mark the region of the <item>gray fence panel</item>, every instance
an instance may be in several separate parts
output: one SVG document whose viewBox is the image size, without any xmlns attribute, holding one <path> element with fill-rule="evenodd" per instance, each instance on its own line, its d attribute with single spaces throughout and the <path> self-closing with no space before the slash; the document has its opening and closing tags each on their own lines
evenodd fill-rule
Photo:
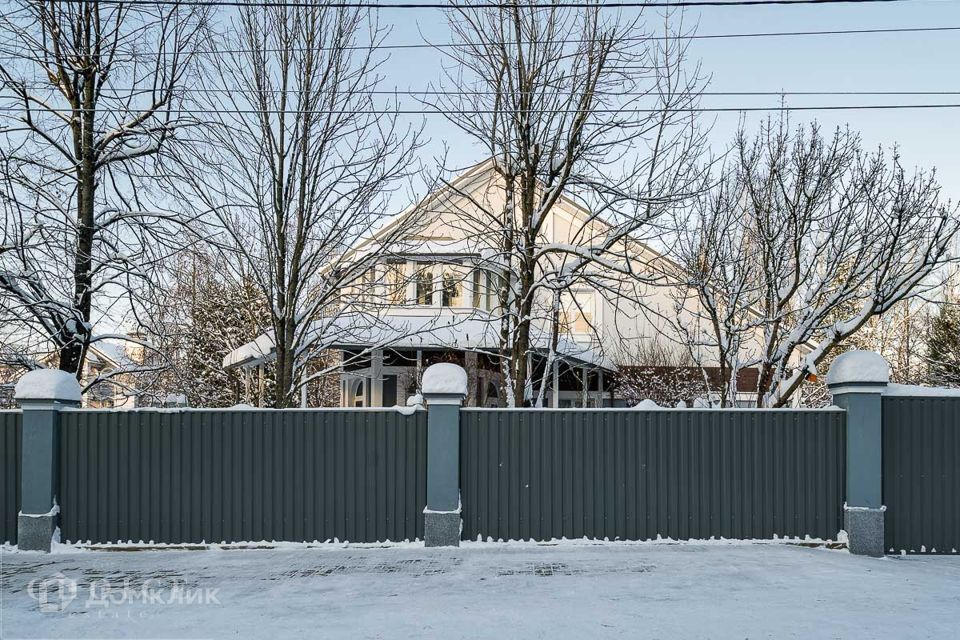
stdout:
<svg viewBox="0 0 960 640">
<path fill-rule="evenodd" d="M 22 425 L 21 411 L 0 411 L 0 471 L 0 541 L 16 545 L 17 537 L 17 518 L 20 507 L 20 456 Z"/>
<path fill-rule="evenodd" d="M 61 425 L 61 529 L 64 540 L 99 542 L 132 541 L 182 543 L 276 540 L 296 541 L 331 540 L 362 542 L 423 538 L 422 511 L 425 505 L 426 412 L 406 416 L 394 411 L 333 410 L 245 411 L 99 411 L 63 411 Z"/>
<path fill-rule="evenodd" d="M 887 509 L 885 517 L 885 547 L 889 552 L 926 553 L 957 553 L 960 548 L 960 398 L 938 397 L 883 397 L 883 502 Z"/>
<path fill-rule="evenodd" d="M 842 527 L 845 448 L 845 413 L 835 410 L 638 411 L 634 410 L 463 410 L 461 426 L 461 481 L 464 539 L 530 539 L 575 538 L 641 540 L 660 536 L 678 539 L 803 537 L 833 539 Z"/>
</svg>

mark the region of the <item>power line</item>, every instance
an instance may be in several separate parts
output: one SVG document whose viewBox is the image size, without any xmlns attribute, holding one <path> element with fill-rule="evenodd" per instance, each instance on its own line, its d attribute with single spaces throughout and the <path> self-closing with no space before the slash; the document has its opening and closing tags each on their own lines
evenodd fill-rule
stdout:
<svg viewBox="0 0 960 640">
<path fill-rule="evenodd" d="M 831 91 L 790 91 L 716 91 L 684 92 L 676 93 L 678 97 L 708 96 L 713 97 L 763 97 L 816 96 L 820 97 L 839 96 L 952 96 L 960 95 L 960 90 L 928 90 L 924 91 L 882 90 L 877 91 L 863 90 Z M 464 90 L 393 89 L 358 91 L 356 95 L 383 96 L 408 96 L 412 97 L 427 96 L 482 96 L 515 95 L 511 92 L 477 91 Z M 192 87 L 188 88 L 178 88 L 177 93 L 194 94 L 213 94 L 248 93 L 242 90 L 220 87 Z M 153 87 L 123 88 L 105 86 L 100 90 L 121 94 L 146 94 L 155 92 Z M 652 94 L 648 92 L 629 91 L 605 91 L 604 96 L 631 97 L 641 97 Z M 56 86 L 42 83 L 27 83 L 26 88 L 34 90 L 44 90 L 56 91 Z M 297 93 L 291 90 L 290 94 Z"/>
<path fill-rule="evenodd" d="M 949 109 L 960 108 L 960 103 L 926 104 L 868 104 L 846 105 L 792 106 L 747 107 L 696 107 L 671 109 L 676 113 L 772 112 L 781 111 L 889 110 L 932 109 Z M 195 109 L 183 110 L 193 114 L 225 114 L 252 115 L 287 114 L 339 115 L 349 112 L 345 110 L 315 110 L 241 109 Z M 358 112 L 367 115 L 479 115 L 501 113 L 491 110 L 474 110 L 412 109 L 380 110 L 372 109 Z M 589 113 L 620 115 L 662 113 L 665 109 L 631 109 L 593 109 Z M 576 110 L 556 109 L 530 110 L 536 114 L 575 114 Z M 21 112 L 23 108 L 0 106 L 0 112 Z M 57 112 L 67 113 L 73 110 L 64 109 Z M 33 112 L 44 112 L 53 110 L 44 109 Z M 168 111 L 159 111 L 160 115 Z"/>
<path fill-rule="evenodd" d="M 926 1 L 922 0 L 681 0 L 670 2 L 594 2 L 521 3 L 513 2 L 500 3 L 482 2 L 471 4 L 458 2 L 396 3 L 382 3 L 366 1 L 322 2 L 310 2 L 283 0 L 252 0 L 248 2 L 241 0 L 99 0 L 99 4 L 133 6 L 161 6 L 246 7 L 252 6 L 274 8 L 316 8 L 399 9 L 508 9 L 512 8 L 529 9 L 593 8 L 600 9 L 645 8 L 725 7 L 850 4 L 894 3 Z M 89 0 L 58 0 L 64 4 L 81 4 Z"/>
<path fill-rule="evenodd" d="M 872 35 L 914 33 L 947 33 L 960 31 L 960 26 L 940 26 L 936 27 L 912 27 L 853 29 L 762 32 L 748 32 L 730 33 L 627 37 L 621 40 L 625 42 L 641 42 L 674 38 L 681 40 L 746 39 L 760 38 L 859 35 Z M 369 45 L 349 45 L 341 47 L 316 47 L 314 51 L 345 50 L 357 51 L 382 50 L 433 49 L 448 49 L 466 48 L 474 45 L 466 43 L 432 43 L 423 42 Z M 240 54 L 257 52 L 264 53 L 281 53 L 280 49 L 265 48 L 256 50 L 243 48 L 201 50 L 193 50 L 193 55 Z M 546 40 L 542 44 L 587 44 L 588 40 L 565 39 Z M 183 52 L 174 51 L 152 52 L 150 56 L 183 56 Z M 0 56 L 0 60 L 20 60 L 25 56 Z M 492 42 L 495 45 L 514 46 L 516 42 Z M 286 51 L 302 52 L 307 49 L 292 47 Z"/>
</svg>

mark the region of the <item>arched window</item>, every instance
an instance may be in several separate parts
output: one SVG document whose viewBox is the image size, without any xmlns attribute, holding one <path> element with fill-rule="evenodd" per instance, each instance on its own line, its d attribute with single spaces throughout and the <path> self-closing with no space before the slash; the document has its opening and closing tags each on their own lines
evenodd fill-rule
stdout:
<svg viewBox="0 0 960 640">
<path fill-rule="evenodd" d="M 355 407 L 364 407 L 366 402 L 365 393 L 365 381 L 359 378 L 351 381 L 350 384 L 350 392 L 348 396 L 348 405 Z"/>
</svg>

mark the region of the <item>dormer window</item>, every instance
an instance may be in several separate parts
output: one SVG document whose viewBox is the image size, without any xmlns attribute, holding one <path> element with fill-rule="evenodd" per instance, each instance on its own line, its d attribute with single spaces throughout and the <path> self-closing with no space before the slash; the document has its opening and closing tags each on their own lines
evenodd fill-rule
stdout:
<svg viewBox="0 0 960 640">
<path fill-rule="evenodd" d="M 384 279 L 387 300 L 390 304 L 399 305 L 406 302 L 406 264 L 403 262 L 396 262 L 392 261 L 385 264 L 386 268 Z"/>
<path fill-rule="evenodd" d="M 434 283 L 432 265 L 424 263 L 418 263 L 415 281 L 416 295 L 416 304 L 421 305 L 432 305 L 433 301 Z"/>
<path fill-rule="evenodd" d="M 472 278 L 472 290 L 473 298 L 472 303 L 474 308 L 490 311 L 497 306 L 495 302 L 497 294 L 493 274 L 488 271 L 478 268 L 473 271 Z"/>
<path fill-rule="evenodd" d="M 442 285 L 441 306 L 448 307 L 458 307 L 463 306 L 463 275 L 460 269 L 452 266 L 448 266 L 444 268 L 442 275 Z"/>
</svg>

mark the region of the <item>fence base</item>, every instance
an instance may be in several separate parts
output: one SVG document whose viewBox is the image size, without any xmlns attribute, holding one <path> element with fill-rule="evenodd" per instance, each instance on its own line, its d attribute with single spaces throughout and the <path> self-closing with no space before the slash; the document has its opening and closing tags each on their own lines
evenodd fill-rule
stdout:
<svg viewBox="0 0 960 640">
<path fill-rule="evenodd" d="M 461 524 L 461 517 L 459 512 L 428 512 L 424 512 L 424 542 L 426 547 L 451 546 L 458 547 L 460 542 Z"/>
<path fill-rule="evenodd" d="M 844 527 L 848 536 L 848 548 L 851 554 L 879 557 L 884 555 L 884 508 L 844 507 Z"/>
<path fill-rule="evenodd" d="M 35 515 L 29 515 L 20 513 L 18 517 L 17 545 L 19 550 L 50 552 L 52 536 L 56 525 L 56 515 L 51 514 Z"/>
</svg>

